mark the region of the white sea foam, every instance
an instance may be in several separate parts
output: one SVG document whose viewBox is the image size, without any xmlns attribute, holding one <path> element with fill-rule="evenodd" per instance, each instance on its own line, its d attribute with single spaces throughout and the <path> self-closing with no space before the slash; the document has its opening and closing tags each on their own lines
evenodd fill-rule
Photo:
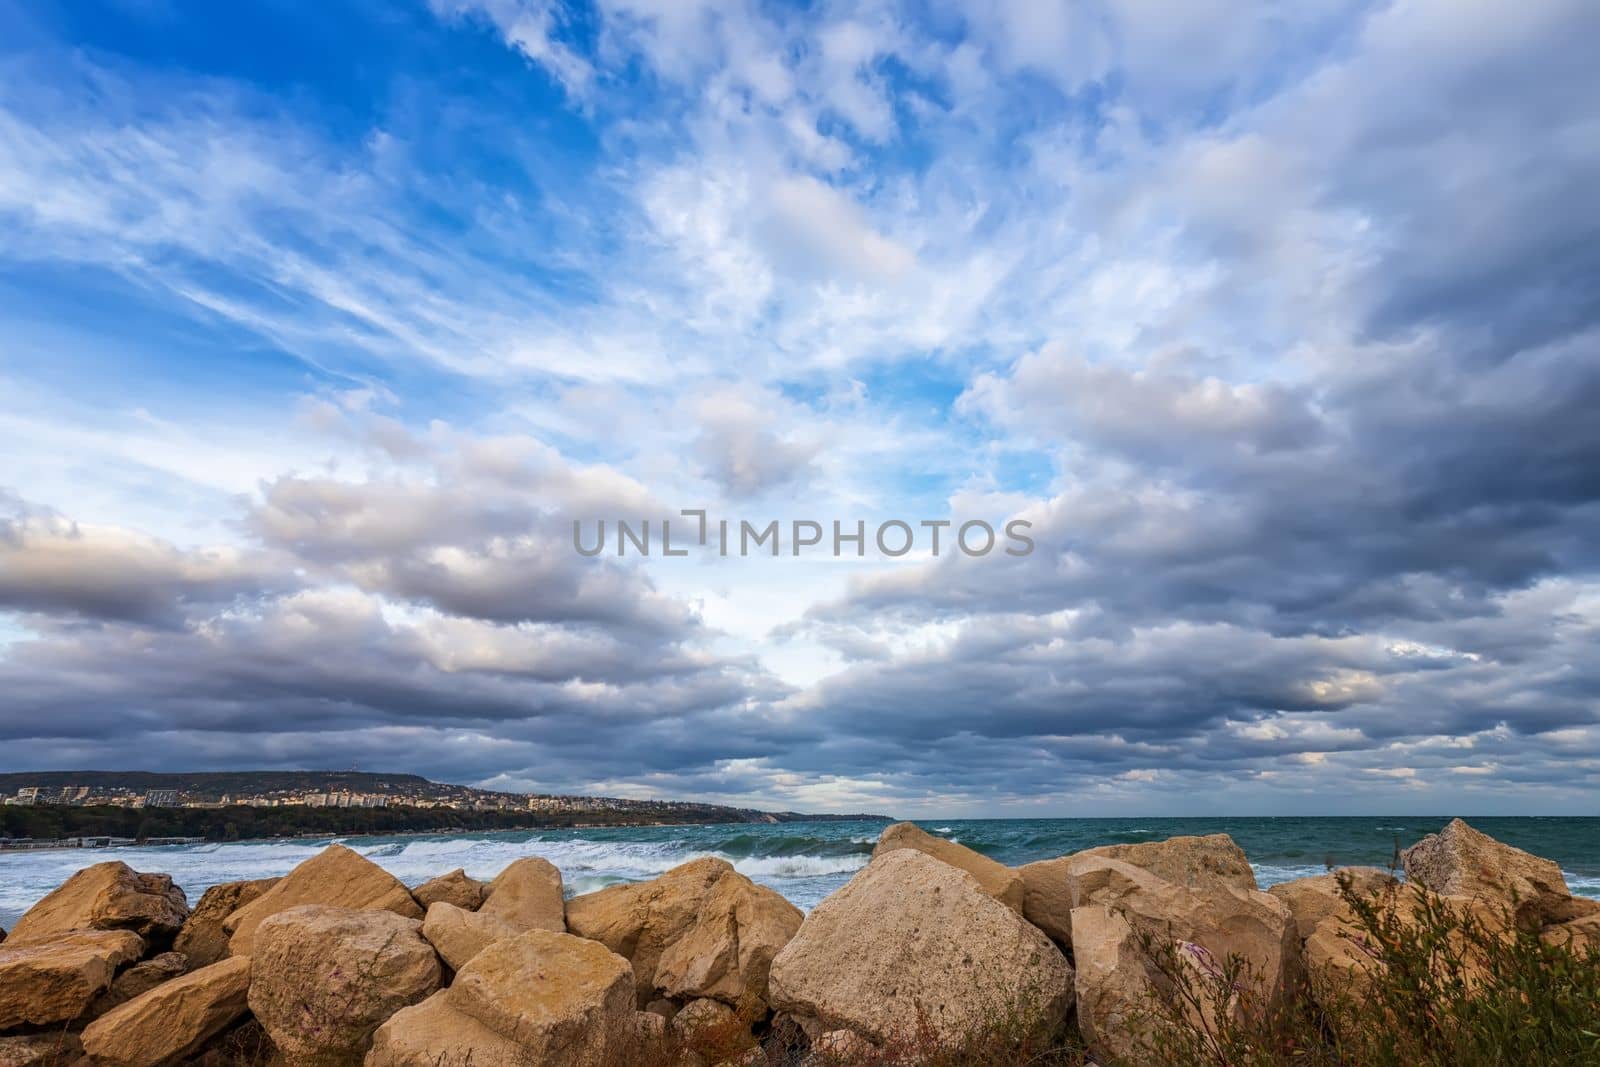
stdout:
<svg viewBox="0 0 1600 1067">
<path fill-rule="evenodd" d="M 520 856 L 542 856 L 560 869 L 569 892 L 584 892 L 621 882 L 648 879 L 701 855 L 726 859 L 743 874 L 780 892 L 806 910 L 867 863 L 866 853 L 839 855 L 736 856 L 710 848 L 696 848 L 682 841 L 595 840 L 575 837 L 515 839 L 441 836 L 416 839 L 338 839 L 411 886 L 458 866 L 475 878 L 489 879 Z M 28 907 L 84 865 L 118 859 L 137 869 L 170 873 L 192 903 L 208 886 L 225 881 L 282 875 L 329 844 L 326 840 L 87 850 L 77 849 L 0 853 L 0 927 L 8 927 Z"/>
<path fill-rule="evenodd" d="M 1572 895 L 1600 898 L 1600 875 L 1581 875 L 1568 871 L 1562 871 Z"/>
<path fill-rule="evenodd" d="M 1278 884 L 1298 879 L 1327 873 L 1327 869 L 1323 864 L 1307 865 L 1274 865 L 1252 864 L 1258 884 L 1262 889 Z"/>
</svg>

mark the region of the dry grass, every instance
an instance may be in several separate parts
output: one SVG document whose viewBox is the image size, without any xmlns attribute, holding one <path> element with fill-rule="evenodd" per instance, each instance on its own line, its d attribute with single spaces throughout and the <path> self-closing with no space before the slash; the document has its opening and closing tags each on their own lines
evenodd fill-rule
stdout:
<svg viewBox="0 0 1600 1067">
<path fill-rule="evenodd" d="M 1286 1000 L 1271 1004 L 1244 962 L 1236 958 L 1197 968 L 1183 958 L 1181 944 L 1147 944 L 1147 954 L 1159 977 L 1145 1020 L 1144 1049 L 1137 1062 L 1220 1067 L 1355 1065 L 1362 1067 L 1475 1067 L 1479 1065 L 1600 1065 L 1600 948 L 1544 943 L 1537 931 L 1518 928 L 1512 919 L 1516 904 L 1485 915 L 1462 909 L 1414 884 L 1398 892 L 1363 898 L 1342 878 L 1339 887 L 1356 920 L 1348 939 L 1371 963 L 1363 981 L 1329 972 L 1297 981 Z"/>
</svg>

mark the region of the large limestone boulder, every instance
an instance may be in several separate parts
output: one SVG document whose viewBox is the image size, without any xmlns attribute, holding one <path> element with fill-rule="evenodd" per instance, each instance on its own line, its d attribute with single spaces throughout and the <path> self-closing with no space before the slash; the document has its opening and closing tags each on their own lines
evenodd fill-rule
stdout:
<svg viewBox="0 0 1600 1067">
<path fill-rule="evenodd" d="M 930 834 L 910 822 L 901 822 L 890 825 L 882 832 L 873 852 L 873 858 L 897 849 L 913 849 L 970 873 L 986 892 L 1019 913 L 1023 911 L 1024 885 L 1019 872 L 957 843 Z"/>
<path fill-rule="evenodd" d="M 230 936 L 230 954 L 250 956 L 257 927 L 268 917 L 288 909 L 308 904 L 354 909 L 373 909 L 389 911 L 406 918 L 421 919 L 424 913 L 405 886 L 382 868 L 342 845 L 331 845 L 315 856 L 303 862 L 258 897 L 233 912 L 223 923 Z"/>
<path fill-rule="evenodd" d="M 1570 914 L 1572 897 L 1558 864 L 1502 843 L 1478 831 L 1459 818 L 1451 821 L 1441 832 L 1429 835 L 1401 854 L 1407 878 L 1443 895 L 1471 897 L 1510 908 L 1520 924 L 1536 927 L 1552 921 L 1564 921 L 1576 917 Z"/>
<path fill-rule="evenodd" d="M 1226 833 L 1203 836 L 1178 836 L 1161 841 L 1100 846 L 1062 857 L 1030 863 L 1017 869 L 1024 885 L 1023 915 L 1063 946 L 1071 943 L 1071 909 L 1084 902 L 1075 891 L 1082 872 L 1104 872 L 1101 860 L 1115 860 L 1146 871 L 1167 882 L 1191 889 L 1225 886 L 1252 892 L 1258 887 L 1245 855 Z"/>
<path fill-rule="evenodd" d="M 46 1026 L 80 1018 L 100 994 L 110 986 L 119 967 L 141 957 L 145 942 L 130 930 L 72 930 L 48 940 L 19 943 L 15 937 L 0 945 L 0 1032 L 24 1025 Z"/>
<path fill-rule="evenodd" d="M 1085 850 L 1075 855 L 1114 859 L 1145 870 L 1168 882 L 1189 888 L 1200 888 L 1223 885 L 1243 890 L 1256 890 L 1258 886 L 1253 872 L 1243 851 L 1227 833 L 1218 833 L 1204 836 L 1176 836 L 1158 841 L 1104 845 Z"/>
<path fill-rule="evenodd" d="M 1330 915 L 1317 923 L 1304 942 L 1304 963 L 1313 999 L 1319 1004 L 1332 1005 L 1340 998 L 1359 995 L 1383 968 L 1381 948 L 1358 926 L 1337 915 Z"/>
<path fill-rule="evenodd" d="M 899 848 L 879 854 L 845 886 L 818 904 L 770 966 L 769 1003 L 798 1021 L 811 1034 L 846 1028 L 879 1043 L 915 1032 L 924 1023 L 940 1041 L 953 1041 L 989 1025 L 998 1014 L 1051 1029 L 1064 1019 L 1073 999 L 1073 970 L 1062 953 L 1045 935 L 983 889 L 972 875 L 913 848 Z"/>
<path fill-rule="evenodd" d="M 118 860 L 96 864 L 79 871 L 28 910 L 12 929 L 7 943 L 17 945 L 46 940 L 73 929 L 130 930 L 146 938 L 159 941 L 176 933 L 189 913 L 183 891 L 165 874 L 140 874 Z"/>
<path fill-rule="evenodd" d="M 771 959 L 799 926 L 801 913 L 776 893 L 753 883 L 724 860 L 708 857 L 686 863 L 649 882 L 615 886 L 571 899 L 566 906 L 567 928 L 576 935 L 596 940 L 631 962 L 637 986 L 637 1004 L 642 1007 L 662 994 L 684 998 L 708 997 L 736 1004 L 742 996 L 764 998 Z"/>
<path fill-rule="evenodd" d="M 412 889 L 411 894 L 425 910 L 437 902 L 444 902 L 466 911 L 476 911 L 481 905 L 487 892 L 485 884 L 467 875 L 463 869 L 458 868 L 446 874 L 431 879 Z"/>
<path fill-rule="evenodd" d="M 228 956 L 229 934 L 223 923 L 233 913 L 261 896 L 277 882 L 278 878 L 225 882 L 211 887 L 203 893 L 181 928 L 173 944 L 174 950 L 183 953 L 192 969 L 199 969 Z"/>
<path fill-rule="evenodd" d="M 274 1044 L 293 1064 L 337 1063 L 365 1050 L 375 1029 L 398 1010 L 425 999 L 439 987 L 441 972 L 437 955 L 420 933 L 421 922 L 381 909 L 362 910 L 306 904 L 266 917 L 256 931 L 248 1005 Z"/>
<path fill-rule="evenodd" d="M 99 1017 L 165 982 L 182 975 L 190 969 L 184 954 L 174 951 L 160 954 L 129 967 L 116 976 L 110 987 L 95 1000 L 88 1011 L 89 1016 Z"/>
<path fill-rule="evenodd" d="M 1090 903 L 1112 903 L 1104 897 L 1113 885 L 1132 886 L 1123 874 L 1132 870 L 1145 873 L 1139 885 L 1159 883 L 1197 892 L 1213 893 L 1223 890 L 1256 894 L 1254 875 L 1235 844 L 1225 833 L 1199 837 L 1179 837 L 1160 842 L 1096 847 L 1063 857 L 1031 863 L 1019 868 L 1025 887 L 1023 915 L 1063 946 L 1071 943 L 1072 909 Z M 1176 875 L 1176 880 L 1166 877 L 1163 871 Z M 1140 862 L 1120 858 L 1129 855 Z"/>
<path fill-rule="evenodd" d="M 803 913 L 777 893 L 731 870 L 719 877 L 701 903 L 694 923 L 662 951 L 654 974 L 657 992 L 680 1000 L 707 998 L 735 1006 L 765 996 L 772 959 L 792 938 L 803 922 Z"/>
<path fill-rule="evenodd" d="M 381 1025 L 373 1034 L 371 1048 L 364 1060 L 364 1067 L 436 1067 L 457 1063 L 494 1067 L 524 1064 L 523 1052 L 517 1044 L 456 1007 L 450 989 L 444 989 L 418 1004 L 402 1009 Z"/>
<path fill-rule="evenodd" d="M 1355 918 L 1340 889 L 1342 880 L 1359 898 L 1375 900 L 1396 890 L 1400 883 L 1389 871 L 1374 867 L 1346 867 L 1320 875 L 1302 878 L 1272 886 L 1266 892 L 1286 903 L 1293 915 L 1299 936 L 1303 941 L 1311 936 L 1321 921 L 1333 915 L 1350 922 Z"/>
<path fill-rule="evenodd" d="M 160 1067 L 185 1060 L 246 1014 L 251 965 L 249 956 L 225 960 L 163 983 L 96 1020 L 85 1029 L 82 1037 L 84 1049 L 95 1063 L 125 1067 Z"/>
<path fill-rule="evenodd" d="M 466 910 L 444 901 L 438 901 L 430 906 L 422 926 L 422 934 L 433 946 L 441 958 L 454 970 L 458 971 L 485 947 L 497 941 L 523 932 L 520 928 L 496 916 Z"/>
<path fill-rule="evenodd" d="M 400 1011 L 376 1030 L 366 1067 L 434 1067 L 441 1063 L 467 1063 L 486 1065 L 538 1064 L 542 1067 L 604 1067 L 627 1062 L 635 1040 L 634 981 L 628 962 L 596 942 L 557 932 L 533 930 L 487 947 L 462 969 L 450 987 L 418 1005 Z"/>
<path fill-rule="evenodd" d="M 1024 898 L 1022 912 L 1025 918 L 1062 946 L 1070 946 L 1071 932 L 1071 912 L 1074 906 L 1075 868 L 1084 865 L 1075 854 L 1024 865 L 1016 870 L 1024 882 Z"/>
<path fill-rule="evenodd" d="M 1141 936 L 1182 949 L 1184 959 L 1220 964 L 1232 955 L 1244 959 L 1247 969 L 1243 977 L 1267 1005 L 1284 1003 L 1302 972 L 1299 932 L 1287 903 L 1269 894 L 1214 881 L 1192 888 L 1168 882 L 1145 869 L 1101 855 L 1079 855 L 1072 871 L 1071 943 L 1077 965 L 1076 980 L 1079 1025 L 1092 1052 L 1113 1060 L 1132 1057 L 1137 1035 L 1128 1033 L 1127 1020 L 1147 1002 L 1156 980 L 1155 970 L 1141 952 Z M 1229 1010 L 1229 1005 L 1217 1004 L 1213 1010 Z"/>
<path fill-rule="evenodd" d="M 1138 1026 L 1148 1015 L 1154 974 L 1131 923 L 1120 913 L 1104 905 L 1087 905 L 1071 910 L 1070 920 L 1081 943 L 1074 948 L 1075 986 L 1079 1031 L 1086 1045 L 1099 1060 L 1107 1062 L 1139 1062 L 1145 1035 Z"/>
<path fill-rule="evenodd" d="M 525 857 L 514 861 L 489 884 L 485 899 L 479 910 L 484 914 L 504 921 L 522 930 L 537 929 L 565 932 L 564 903 L 561 876 L 558 869 L 547 860 L 537 857 Z"/>
</svg>

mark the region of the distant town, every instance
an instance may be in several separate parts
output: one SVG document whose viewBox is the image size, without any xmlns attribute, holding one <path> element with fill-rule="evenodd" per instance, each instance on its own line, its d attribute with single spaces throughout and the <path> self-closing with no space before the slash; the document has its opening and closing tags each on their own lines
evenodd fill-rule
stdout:
<svg viewBox="0 0 1600 1067">
<path fill-rule="evenodd" d="M 683 802 L 558 795 L 501 793 L 429 783 L 432 791 L 375 792 L 371 791 L 282 789 L 240 793 L 192 791 L 167 788 L 139 789 L 122 786 L 94 786 L 69 783 L 61 786 L 26 785 L 0 800 L 5 805 L 109 806 L 134 809 L 149 808 L 219 808 L 238 806 L 261 808 L 296 806 L 315 808 L 386 808 L 393 804 L 425 809 L 444 808 L 466 811 L 515 811 L 548 812 L 697 810 L 708 806 Z"/>
<path fill-rule="evenodd" d="M 863 816 L 813 816 L 683 801 L 497 791 L 431 781 L 420 776 L 353 771 L 154 772 L 52 771 L 0 774 L 0 848 L 97 847 L 128 842 L 154 843 L 314 835 L 324 833 L 382 833 L 596 826 L 760 822 L 773 823 L 815 818 L 858 818 Z"/>
</svg>

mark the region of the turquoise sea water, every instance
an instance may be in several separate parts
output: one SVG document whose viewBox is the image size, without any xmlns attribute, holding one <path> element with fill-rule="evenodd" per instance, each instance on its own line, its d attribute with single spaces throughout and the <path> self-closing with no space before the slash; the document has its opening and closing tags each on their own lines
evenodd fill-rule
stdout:
<svg viewBox="0 0 1600 1067">
<path fill-rule="evenodd" d="M 335 839 L 352 846 L 411 885 L 460 866 L 476 877 L 489 878 L 518 856 L 543 855 L 561 868 L 569 894 L 623 881 L 648 879 L 696 856 L 716 854 L 808 910 L 866 863 L 882 822 L 805 822 L 770 825 L 732 825 L 309 839 L 168 847 L 0 853 L 0 927 L 9 926 L 25 909 L 82 865 L 119 858 L 137 869 L 171 873 L 193 902 L 206 887 L 220 882 L 282 874 Z M 1445 825 L 1445 817 L 1388 816 L 1372 818 L 1170 818 L 1010 820 L 921 820 L 922 827 L 1012 865 L 1062 855 L 1095 845 L 1156 840 L 1179 834 L 1229 833 L 1247 853 L 1263 886 L 1323 871 L 1329 865 L 1388 865 L 1398 851 Z M 1471 824 L 1504 842 L 1559 862 L 1574 893 L 1600 898 L 1600 818 L 1470 818 Z"/>
</svg>

